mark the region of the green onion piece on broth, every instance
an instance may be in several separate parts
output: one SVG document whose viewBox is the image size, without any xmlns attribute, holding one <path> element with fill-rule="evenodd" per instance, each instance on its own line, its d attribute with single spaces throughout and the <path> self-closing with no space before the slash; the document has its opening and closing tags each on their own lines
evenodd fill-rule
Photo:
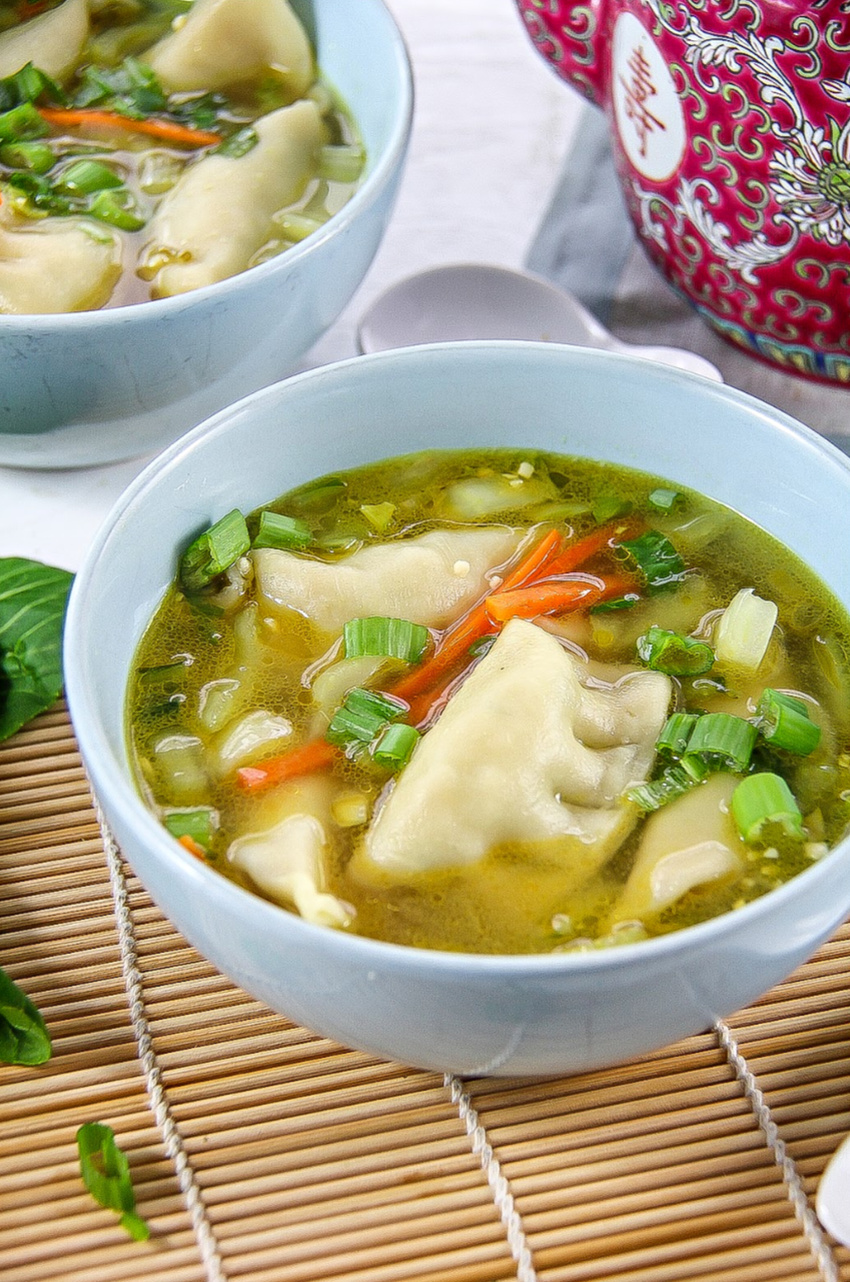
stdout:
<svg viewBox="0 0 850 1282">
<path fill-rule="evenodd" d="M 187 809 L 170 811 L 164 816 L 163 823 L 167 830 L 177 839 L 185 836 L 190 838 L 205 850 L 209 849 L 218 824 L 216 812 L 210 807 L 200 806 Z"/>
<path fill-rule="evenodd" d="M 647 633 L 638 638 L 636 646 L 639 657 L 651 669 L 673 676 L 696 676 L 706 672 L 714 665 L 714 653 L 710 645 L 703 641 L 653 625 Z"/>
<path fill-rule="evenodd" d="M 348 692 L 343 703 L 336 711 L 325 734 L 326 741 L 334 746 L 342 748 L 348 755 L 356 756 L 363 752 L 390 723 L 404 718 L 408 711 L 407 704 L 383 693 L 358 686 Z"/>
<path fill-rule="evenodd" d="M 181 587 L 188 593 L 197 592 L 208 586 L 250 549 L 251 542 L 244 516 L 237 509 L 233 509 L 192 542 L 181 558 L 179 573 Z"/>
<path fill-rule="evenodd" d="M 685 755 L 690 737 L 694 727 L 699 718 L 699 713 L 672 713 L 666 722 L 656 743 L 656 750 L 662 757 L 677 759 Z"/>
<path fill-rule="evenodd" d="M 749 775 L 740 781 L 732 795 L 731 810 L 742 839 L 749 844 L 757 845 L 770 840 L 771 833 L 778 830 L 783 836 L 802 841 L 805 835 L 800 810 L 788 784 L 782 777 L 770 772 L 762 772 Z"/>
<path fill-rule="evenodd" d="M 751 722 L 729 713 L 705 713 L 699 717 L 690 734 L 685 755 L 688 759 L 694 756 L 723 763 L 731 771 L 742 772 L 748 767 L 757 735 L 757 729 Z"/>
<path fill-rule="evenodd" d="M 427 627 L 408 620 L 377 616 L 350 620 L 345 623 L 343 634 L 344 652 L 346 658 L 368 655 L 385 655 L 410 663 L 419 662 L 427 647 L 430 635 Z"/>
<path fill-rule="evenodd" d="M 258 530 L 251 545 L 255 548 L 298 549 L 307 547 L 312 541 L 312 532 L 309 525 L 304 521 L 269 510 L 263 510 L 260 515 Z"/>
<path fill-rule="evenodd" d="M 756 709 L 756 724 L 762 736 L 773 747 L 783 749 L 797 755 L 808 755 L 817 747 L 821 736 L 820 728 L 810 717 L 804 701 L 768 687 L 763 692 Z"/>
<path fill-rule="evenodd" d="M 376 763 L 394 771 L 402 768 L 408 761 L 420 737 L 420 733 L 414 726 L 400 722 L 393 722 L 382 732 L 374 743 L 370 753 Z"/>
<path fill-rule="evenodd" d="M 123 186 L 123 179 L 111 166 L 99 160 L 86 158 L 77 160 L 63 169 L 54 183 L 54 190 L 64 194 L 91 194 L 105 190 Z"/>
</svg>

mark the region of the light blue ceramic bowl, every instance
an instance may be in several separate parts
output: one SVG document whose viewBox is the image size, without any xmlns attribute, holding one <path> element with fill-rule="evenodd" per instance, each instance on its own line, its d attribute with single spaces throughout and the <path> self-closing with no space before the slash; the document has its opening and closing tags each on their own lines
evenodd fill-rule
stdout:
<svg viewBox="0 0 850 1282">
<path fill-rule="evenodd" d="M 0 465 L 39 468 L 77 467 L 140 456 L 160 449 L 225 405 L 292 372 L 301 357 L 338 317 L 366 274 L 386 228 L 402 172 L 411 130 L 413 98 L 411 69 L 399 30 L 382 0 L 292 0 L 313 36 L 321 69 L 347 103 L 359 127 L 368 157 L 365 181 L 350 202 L 318 232 L 283 255 L 228 280 L 184 295 L 127 307 L 70 315 L 0 316 Z"/>
<path fill-rule="evenodd" d="M 491 342 L 420 347 L 368 356 L 312 371 L 250 396 L 171 448 L 133 483 L 102 529 L 73 588 L 67 624 L 66 677 L 71 716 L 99 801 L 125 855 L 157 903 L 195 946 L 235 982 L 294 1020 L 346 1044 L 427 1068 L 465 1073 L 545 1074 L 589 1069 L 625 1060 L 702 1030 L 761 995 L 810 955 L 850 910 L 850 839 L 788 884 L 735 913 L 656 940 L 586 955 L 466 956 L 382 944 L 311 925 L 240 889 L 179 849 L 140 801 L 128 771 L 124 717 L 126 683 L 135 647 L 175 570 L 177 552 L 202 528 L 235 506 L 249 511 L 312 476 L 431 446 L 527 446 L 617 461 L 698 489 L 742 511 L 801 555 L 850 609 L 850 460 L 787 417 L 727 387 L 632 357 L 551 345 Z"/>
</svg>

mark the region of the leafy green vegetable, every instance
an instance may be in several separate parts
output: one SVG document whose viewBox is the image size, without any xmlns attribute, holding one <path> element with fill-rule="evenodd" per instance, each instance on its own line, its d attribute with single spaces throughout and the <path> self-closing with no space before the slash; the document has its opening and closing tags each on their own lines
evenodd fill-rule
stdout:
<svg viewBox="0 0 850 1282">
<path fill-rule="evenodd" d="M 49 1059 L 52 1053 L 51 1040 L 42 1016 L 28 996 L 0 969 L 0 1061 L 13 1064 L 34 1065 L 43 1063 Z"/>
<path fill-rule="evenodd" d="M 120 1213 L 120 1225 L 137 1241 L 146 1240 L 150 1234 L 148 1224 L 135 1212 L 136 1203 L 127 1158 L 118 1145 L 112 1128 L 102 1123 L 86 1123 L 79 1128 L 76 1135 L 82 1179 L 87 1189 L 99 1204 Z"/>
<path fill-rule="evenodd" d="M 52 705 L 63 691 L 62 636 L 67 598 L 74 577 L 70 572 L 22 558 L 0 558 L 0 740 L 7 738 L 38 714 Z"/>
</svg>

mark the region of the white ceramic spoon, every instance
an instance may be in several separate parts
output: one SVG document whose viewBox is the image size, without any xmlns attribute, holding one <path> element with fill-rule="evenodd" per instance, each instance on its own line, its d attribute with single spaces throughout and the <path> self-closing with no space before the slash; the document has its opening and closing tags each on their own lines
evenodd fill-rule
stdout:
<svg viewBox="0 0 850 1282">
<path fill-rule="evenodd" d="M 358 334 L 360 350 L 364 353 L 433 342 L 478 339 L 511 339 L 548 341 L 628 353 L 723 381 L 718 369 L 703 357 L 686 350 L 663 346 L 640 346 L 619 342 L 575 297 L 541 277 L 501 267 L 472 263 L 447 265 L 406 278 L 388 289 L 369 307 L 361 319 Z"/>
<path fill-rule="evenodd" d="M 818 1188 L 816 1203 L 817 1215 L 823 1226 L 835 1239 L 845 1246 L 850 1246 L 850 1137 L 847 1137 L 832 1156 L 821 1178 Z"/>
</svg>

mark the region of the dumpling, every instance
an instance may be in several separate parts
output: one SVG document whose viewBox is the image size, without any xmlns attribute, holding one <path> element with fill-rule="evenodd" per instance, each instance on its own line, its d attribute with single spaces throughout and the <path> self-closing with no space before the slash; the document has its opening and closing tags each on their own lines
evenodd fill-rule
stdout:
<svg viewBox="0 0 850 1282">
<path fill-rule="evenodd" d="M 19 231 L 0 225 L 0 314 L 67 313 L 99 308 L 107 302 L 121 273 L 121 249 L 119 235 L 110 229 L 69 219 L 51 218 Z"/>
<path fill-rule="evenodd" d="M 422 738 L 366 834 L 364 848 L 355 855 L 357 876 L 369 878 L 371 869 L 398 879 L 434 869 L 469 866 L 502 847 L 543 842 L 564 866 L 573 865 L 581 878 L 595 871 L 621 843 L 636 821 L 636 808 L 620 799 L 627 784 L 646 777 L 654 759 L 656 740 L 667 714 L 672 684 L 664 674 L 629 670 L 614 684 L 583 681 L 583 664 L 546 631 L 528 621 L 513 620 L 453 697 L 431 730 Z"/>
<path fill-rule="evenodd" d="M 148 242 L 139 265 L 139 274 L 152 281 L 153 297 L 168 297 L 217 282 L 243 271 L 271 235 L 273 214 L 300 198 L 313 172 L 321 138 L 321 116 L 315 103 L 305 100 L 270 113 L 255 122 L 259 142 L 241 158 L 211 153 L 187 168 L 161 203 L 148 226 Z"/>
<path fill-rule="evenodd" d="M 416 537 L 366 547 L 337 562 L 320 562 L 283 551 L 263 549 L 253 551 L 257 590 L 267 609 L 291 609 L 307 617 L 321 630 L 335 634 L 341 632 L 348 618 L 382 616 L 402 618 L 440 629 L 484 595 L 488 587 L 488 574 L 502 566 L 515 552 L 521 536 L 506 526 L 431 531 Z"/>
<path fill-rule="evenodd" d="M 314 80 L 313 53 L 305 30 L 286 0 L 197 0 L 183 23 L 146 52 L 143 59 L 156 73 L 166 89 L 173 92 L 214 91 L 251 79 L 270 69 L 280 76 L 293 98 L 300 97 Z"/>
<path fill-rule="evenodd" d="M 54 80 L 61 80 L 72 72 L 79 60 L 89 29 L 87 0 L 65 0 L 60 5 L 2 33 L 0 37 L 0 77 L 12 76 L 30 61 Z"/>
<path fill-rule="evenodd" d="M 327 780 L 311 779 L 282 790 L 276 799 L 277 816 L 271 826 L 236 839 L 228 849 L 228 859 L 249 877 L 260 890 L 277 902 L 295 909 L 305 919 L 321 925 L 344 927 L 351 921 L 352 909 L 325 889 L 325 855 L 327 847 L 327 827 L 330 821 L 330 793 Z"/>
<path fill-rule="evenodd" d="M 738 832 L 730 811 L 731 796 L 739 780 L 738 776 L 723 771 L 710 776 L 701 784 L 650 816 L 643 831 L 634 864 L 623 892 L 611 916 L 610 924 L 653 917 L 695 887 L 742 870 L 747 849 Z M 700 841 L 694 841 L 694 833 L 700 833 Z"/>
</svg>

